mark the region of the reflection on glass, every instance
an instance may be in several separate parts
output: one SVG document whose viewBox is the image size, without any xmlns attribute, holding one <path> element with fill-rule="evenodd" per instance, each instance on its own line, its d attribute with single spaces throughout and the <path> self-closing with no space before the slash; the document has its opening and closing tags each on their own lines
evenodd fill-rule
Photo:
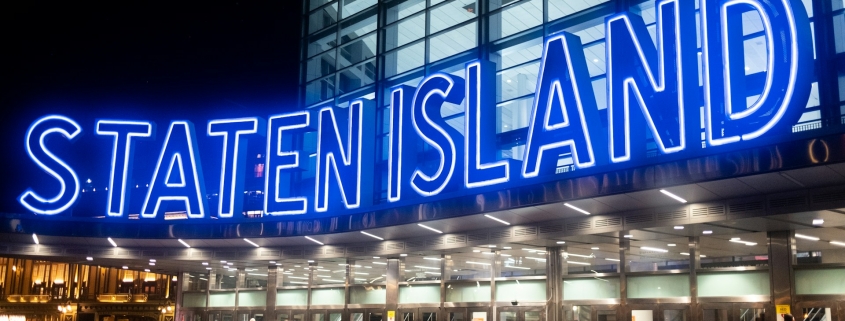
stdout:
<svg viewBox="0 0 845 321">
<path fill-rule="evenodd" d="M 664 316 L 663 321 L 686 321 L 686 310 L 664 310 Z"/>
<path fill-rule="evenodd" d="M 540 321 L 540 311 L 526 311 L 524 314 L 524 321 Z"/>
<path fill-rule="evenodd" d="M 414 321 L 413 314 L 414 313 L 408 312 L 404 312 L 402 315 L 402 321 Z"/>
<path fill-rule="evenodd" d="M 490 26 L 489 35 L 491 41 L 518 33 L 541 24 L 543 16 L 542 11 L 542 0 L 523 1 L 521 4 L 507 8 L 490 16 L 489 20 Z"/>
<path fill-rule="evenodd" d="M 369 321 L 381 321 L 383 320 L 382 315 L 381 313 L 370 313 Z"/>
<path fill-rule="evenodd" d="M 232 321 L 232 317 L 233 317 L 231 313 L 227 313 L 226 312 L 222 313 L 222 321 Z"/>
<path fill-rule="evenodd" d="M 283 313 L 281 314 L 277 314 L 277 321 L 291 321 L 289 315 L 290 314 Z"/>
<path fill-rule="evenodd" d="M 450 312 L 449 315 L 449 321 L 463 321 L 463 313 L 455 312 Z"/>
<path fill-rule="evenodd" d="M 335 23 L 337 18 L 337 2 L 328 6 L 322 8 L 316 11 L 309 16 L 309 34 L 327 27 Z"/>
<path fill-rule="evenodd" d="M 305 319 L 305 315 L 303 314 L 294 314 L 293 321 L 304 321 Z"/>
<path fill-rule="evenodd" d="M 628 321 L 652 321 L 653 319 L 653 310 L 632 310 L 631 313 L 631 320 Z"/>
<path fill-rule="evenodd" d="M 423 319 L 422 321 L 437 321 L 437 318 L 436 313 L 432 312 L 424 312 L 422 313 Z"/>
<path fill-rule="evenodd" d="M 597 311 L 597 321 L 616 321 L 616 311 L 614 310 L 601 310 Z"/>
<path fill-rule="evenodd" d="M 324 314 L 320 313 L 316 313 L 312 314 L 312 321 L 324 321 Z"/>
<path fill-rule="evenodd" d="M 591 321 L 591 316 L 592 306 L 573 306 L 571 310 L 566 310 L 566 321 Z"/>
<path fill-rule="evenodd" d="M 329 316 L 329 321 L 341 321 L 342 319 L 342 314 L 340 313 L 330 313 Z M 256 321 L 258 321 L 257 319 Z"/>
<path fill-rule="evenodd" d="M 752 309 L 740 308 L 740 316 L 739 321 L 766 321 L 765 314 L 765 309 Z"/>
<path fill-rule="evenodd" d="M 724 309 L 704 309 L 702 314 L 703 318 L 703 321 L 728 321 L 728 310 Z M 753 321 L 751 320 L 746 320 L 741 317 L 741 321 Z M 747 310 L 746 308 L 741 310 Z"/>
<path fill-rule="evenodd" d="M 804 321 L 831 321 L 831 308 L 825 307 L 814 307 L 810 308 L 802 308 L 803 318 Z"/>
<path fill-rule="evenodd" d="M 363 313 L 352 313 L 351 316 L 351 321 L 363 321 Z"/>
<path fill-rule="evenodd" d="M 515 311 L 504 311 L 499 313 L 499 320 L 502 321 L 517 321 L 517 316 Z"/>
</svg>

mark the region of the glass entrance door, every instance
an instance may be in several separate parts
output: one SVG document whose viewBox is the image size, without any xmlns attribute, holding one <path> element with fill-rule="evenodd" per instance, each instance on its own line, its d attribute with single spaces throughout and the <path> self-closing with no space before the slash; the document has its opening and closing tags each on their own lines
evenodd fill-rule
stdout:
<svg viewBox="0 0 845 321">
<path fill-rule="evenodd" d="M 838 305 L 843 302 L 831 301 L 810 301 L 806 302 L 802 302 L 798 303 L 792 313 L 796 321 L 833 321 L 840 320 L 840 316 L 838 314 Z"/>
<path fill-rule="evenodd" d="M 626 320 L 631 321 L 688 321 L 690 313 L 688 304 L 667 303 L 665 304 L 634 304 L 628 305 L 628 309 L 626 312 Z"/>
<path fill-rule="evenodd" d="M 545 321 L 545 316 L 542 308 L 534 307 L 502 307 L 498 309 L 498 317 L 497 321 Z"/>
<path fill-rule="evenodd" d="M 768 303 L 756 303 L 751 302 L 747 303 L 701 303 L 702 321 L 766 321 L 766 312 L 768 307 Z"/>
<path fill-rule="evenodd" d="M 566 305 L 563 307 L 564 320 L 569 321 L 616 321 L 621 320 L 618 313 L 619 305 Z"/>
</svg>

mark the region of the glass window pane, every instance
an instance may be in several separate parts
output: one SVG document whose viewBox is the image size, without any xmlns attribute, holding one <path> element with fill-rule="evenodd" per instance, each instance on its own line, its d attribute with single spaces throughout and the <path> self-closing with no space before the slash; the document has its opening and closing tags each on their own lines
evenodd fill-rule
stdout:
<svg viewBox="0 0 845 321">
<path fill-rule="evenodd" d="M 769 275 L 767 271 L 755 271 L 751 272 L 730 272 L 697 274 L 698 292 L 699 297 L 723 297 L 736 296 L 759 295 L 770 295 Z"/>
<path fill-rule="evenodd" d="M 350 304 L 385 304 L 386 300 L 386 291 L 384 285 L 370 286 L 365 286 L 361 285 L 359 286 L 352 286 L 349 288 L 350 294 Z"/>
<path fill-rule="evenodd" d="M 505 101 L 531 94 L 535 92 L 537 83 L 538 75 L 540 67 L 540 60 L 536 62 L 509 69 L 501 72 L 497 74 L 497 102 Z"/>
<path fill-rule="evenodd" d="M 489 21 L 490 22 L 489 37 L 491 41 L 509 36 L 542 24 L 542 0 L 531 0 L 505 9 L 490 16 Z"/>
<path fill-rule="evenodd" d="M 322 77 L 332 73 L 335 71 L 335 51 L 330 51 L 315 57 L 308 60 L 306 66 L 306 81 L 310 81 L 314 79 Z"/>
<path fill-rule="evenodd" d="M 431 38 L 429 42 L 430 62 L 434 62 L 439 60 L 470 49 L 477 46 L 477 23 L 473 22 L 463 26 Z"/>
<path fill-rule="evenodd" d="M 563 268 L 566 274 L 586 274 L 599 272 L 600 273 L 614 273 L 618 272 L 619 253 L 617 244 L 575 244 L 569 245 L 564 254 L 564 263 Z"/>
<path fill-rule="evenodd" d="M 549 21 L 552 21 L 586 9 L 609 1 L 610 0 L 569 0 L 565 1 L 553 0 L 548 0 Z"/>
<path fill-rule="evenodd" d="M 385 77 L 388 77 L 403 73 L 423 65 L 425 56 L 425 42 L 422 41 L 385 54 L 385 58 L 384 67 Z"/>
<path fill-rule="evenodd" d="M 352 20 L 342 22 L 341 24 L 340 43 L 343 44 L 376 30 L 377 26 L 377 16 L 375 10 L 371 10 L 369 15 L 363 15 Z"/>
<path fill-rule="evenodd" d="M 612 299 L 621 297 L 619 288 L 620 284 L 618 278 L 578 278 L 576 279 L 567 279 L 563 281 L 563 296 L 564 300 L 582 300 L 605 299 Z"/>
<path fill-rule="evenodd" d="M 342 0 L 342 15 L 344 19 L 364 10 L 373 5 L 376 4 L 377 0 Z"/>
<path fill-rule="evenodd" d="M 440 284 L 412 284 L 410 283 L 405 285 L 400 285 L 399 290 L 399 304 L 422 303 L 440 303 Z"/>
<path fill-rule="evenodd" d="M 422 10 L 425 8 L 425 0 L 408 0 L 404 1 L 394 1 L 390 3 L 386 11 L 386 23 L 389 24 L 402 19 Z"/>
<path fill-rule="evenodd" d="M 277 301 L 276 306 L 302 306 L 307 305 L 307 289 L 288 289 L 286 290 L 278 290 L 276 300 Z"/>
<path fill-rule="evenodd" d="M 371 61 L 346 69 L 338 73 L 338 83 L 339 94 L 343 94 L 373 83 L 375 80 L 375 60 L 371 60 Z"/>
<path fill-rule="evenodd" d="M 768 248 L 767 250 L 768 239 L 765 232 L 754 233 L 736 234 L 720 236 L 712 236 L 700 237 L 699 246 L 700 255 L 704 255 L 701 259 L 701 269 L 748 266 L 768 266 Z"/>
<path fill-rule="evenodd" d="M 493 52 L 490 59 L 497 64 L 497 70 L 505 69 L 531 61 L 540 59 L 543 51 L 543 42 L 541 38 L 537 38 L 524 42 Z"/>
<path fill-rule="evenodd" d="M 354 41 L 339 48 L 339 54 L 337 64 L 337 68 L 344 68 L 371 58 L 375 56 L 377 48 L 377 34 L 373 33 L 370 35 Z"/>
<path fill-rule="evenodd" d="M 309 1 L 310 7 L 309 5 L 309 10 L 313 10 L 323 5 L 332 1 L 334 0 L 311 0 Z"/>
<path fill-rule="evenodd" d="M 836 52 L 839 53 L 845 52 L 845 12 L 833 16 L 833 28 L 835 35 L 835 44 Z"/>
<path fill-rule="evenodd" d="M 334 80 L 334 76 L 330 76 L 325 78 L 312 82 L 306 85 L 306 105 L 309 105 L 326 100 L 334 96 L 334 91 L 335 87 Z"/>
<path fill-rule="evenodd" d="M 796 270 L 795 274 L 796 294 L 801 295 L 840 295 L 845 294 L 845 269 L 838 268 L 836 269 L 804 270 Z"/>
<path fill-rule="evenodd" d="M 262 308 L 266 306 L 267 292 L 265 291 L 240 291 L 238 294 L 238 306 L 241 307 L 262 307 Z"/>
<path fill-rule="evenodd" d="M 333 24 L 337 21 L 337 3 L 334 3 L 312 13 L 309 17 L 309 34 L 325 28 Z"/>
<path fill-rule="evenodd" d="M 533 106 L 534 96 L 530 96 L 520 99 L 512 100 L 508 102 L 498 105 L 497 118 L 497 133 L 507 132 L 513 130 L 528 127 L 530 117 Z"/>
<path fill-rule="evenodd" d="M 628 298 L 656 298 L 685 297 L 690 296 L 689 278 L 689 274 L 673 274 L 669 275 L 639 276 L 632 276 L 628 277 Z"/>
<path fill-rule="evenodd" d="M 420 14 L 397 23 L 389 26 L 384 29 L 385 50 L 391 50 L 421 38 L 425 35 L 425 14 Z"/>
<path fill-rule="evenodd" d="M 342 286 L 337 288 L 318 288 L 312 289 L 312 305 L 343 305 L 345 301 L 345 290 Z"/>
<path fill-rule="evenodd" d="M 445 302 L 489 302 L 491 297 L 491 289 L 489 281 L 478 281 L 476 282 L 469 282 L 451 283 L 447 284 Z"/>
<path fill-rule="evenodd" d="M 444 277 L 448 280 L 488 279 L 491 277 L 491 269 L 492 259 L 489 255 L 485 255 L 479 252 L 474 252 L 470 253 L 457 253 L 446 256 L 445 261 L 446 266 L 445 269 L 446 274 Z"/>
<path fill-rule="evenodd" d="M 314 35 L 309 38 L 307 52 L 309 58 L 319 53 L 323 52 L 332 48 L 336 46 L 336 32 L 329 32 L 319 35 Z"/>
<path fill-rule="evenodd" d="M 497 301 L 511 301 L 530 302 L 546 302 L 546 280 L 526 280 L 520 281 L 516 280 L 514 281 L 497 281 L 496 286 L 496 293 Z"/>
<path fill-rule="evenodd" d="M 477 17 L 477 5 L 475 0 L 454 0 L 437 7 L 431 10 L 430 17 L 431 22 L 429 34 L 433 34 L 473 18 Z"/>
</svg>

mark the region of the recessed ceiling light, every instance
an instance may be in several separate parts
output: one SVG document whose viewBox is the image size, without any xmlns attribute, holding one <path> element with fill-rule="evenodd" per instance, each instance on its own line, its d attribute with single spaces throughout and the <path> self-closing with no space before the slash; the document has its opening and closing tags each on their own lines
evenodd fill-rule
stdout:
<svg viewBox="0 0 845 321">
<path fill-rule="evenodd" d="M 683 203 L 687 203 L 687 200 L 684 199 L 664 189 L 661 189 L 660 192 L 674 199 L 679 202 Z"/>
<path fill-rule="evenodd" d="M 511 224 L 505 221 L 487 214 L 483 215 L 488 218 L 496 221 L 505 225 L 511 225 Z"/>
<path fill-rule="evenodd" d="M 427 226 L 423 224 L 416 224 L 419 226 L 429 230 L 437 233 L 442 234 L 443 232 L 434 228 Z"/>
<path fill-rule="evenodd" d="M 591 247 L 591 250 L 599 250 L 599 247 Z"/>
<path fill-rule="evenodd" d="M 249 240 L 245 238 L 243 240 L 248 243 L 256 247 L 260 247 L 260 246 L 252 241 Z"/>
<path fill-rule="evenodd" d="M 364 231 L 361 231 L 359 232 L 363 234 L 379 240 L 384 240 L 383 238 L 369 233 Z"/>
<path fill-rule="evenodd" d="M 93 261 L 93 257 L 86 257 L 86 260 L 89 261 Z"/>
<path fill-rule="evenodd" d="M 202 265 L 206 266 L 210 263 L 207 262 L 202 262 Z"/>
<path fill-rule="evenodd" d="M 711 230 L 704 230 L 702 233 L 706 235 L 709 235 L 713 233 L 713 231 Z"/>
<path fill-rule="evenodd" d="M 845 246 L 845 242 L 831 241 L 830 240 L 830 244 L 840 246 Z"/>
<path fill-rule="evenodd" d="M 324 245 L 325 244 L 312 238 L 308 236 L 305 236 L 305 238 L 311 241 L 320 245 Z"/>
<path fill-rule="evenodd" d="M 675 247 L 677 245 L 674 243 L 669 243 L 671 244 L 667 244 L 667 246 L 671 247 Z"/>
<path fill-rule="evenodd" d="M 565 206 L 586 215 L 590 215 L 590 212 L 584 210 L 568 203 L 564 203 Z"/>
<path fill-rule="evenodd" d="M 33 240 L 36 245 L 40 244 L 39 241 L 39 240 L 36 234 L 34 232 L 32 235 Z"/>
<path fill-rule="evenodd" d="M 684 228 L 684 226 L 674 226 L 674 229 L 677 230 L 683 230 Z"/>
<path fill-rule="evenodd" d="M 186 243 L 186 242 L 181 239 L 178 239 L 179 242 L 183 245 L 188 248 L 190 248 L 190 245 Z"/>
<path fill-rule="evenodd" d="M 807 240 L 818 241 L 819 239 L 819 238 L 806 235 L 796 233 L 795 236 L 797 238 L 805 239 Z"/>
<path fill-rule="evenodd" d="M 633 235 L 629 234 L 627 234 L 622 237 L 626 238 L 633 238 Z"/>
<path fill-rule="evenodd" d="M 408 255 L 409 254 L 402 253 L 401 255 L 400 253 L 400 257 L 407 257 Z"/>
<path fill-rule="evenodd" d="M 129 268 L 127 267 L 129 266 L 122 266 L 122 270 L 123 268 L 124 270 Z"/>
<path fill-rule="evenodd" d="M 114 240 L 110 237 L 107 237 L 108 242 L 112 244 L 111 245 L 114 247 L 117 247 L 117 245 Z"/>
<path fill-rule="evenodd" d="M 657 252 L 667 253 L 669 251 L 664 249 L 659 248 L 649 247 L 640 247 L 641 250 Z"/>
<path fill-rule="evenodd" d="M 824 220 L 822 219 L 814 219 L 812 222 L 813 225 L 820 225 L 824 224 Z"/>
<path fill-rule="evenodd" d="M 557 241 L 556 244 L 564 244 L 567 242 L 563 241 Z"/>
</svg>

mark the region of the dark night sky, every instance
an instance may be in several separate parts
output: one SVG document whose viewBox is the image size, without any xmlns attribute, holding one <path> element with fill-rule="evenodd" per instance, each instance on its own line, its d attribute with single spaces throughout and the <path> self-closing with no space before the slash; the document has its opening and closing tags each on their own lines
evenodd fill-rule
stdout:
<svg viewBox="0 0 845 321">
<path fill-rule="evenodd" d="M 93 142 L 94 119 L 101 118 L 143 119 L 155 120 L 161 132 L 172 119 L 187 119 L 195 122 L 198 134 L 204 133 L 205 121 L 220 117 L 266 116 L 296 109 L 297 97 L 301 0 L 248 1 L 6 1 L 0 4 L 0 21 L 2 28 L 0 113 L 2 154 L 0 212 L 19 211 L 15 198 L 31 183 L 50 178 L 41 173 L 24 154 L 23 137 L 29 124 L 42 115 L 57 113 L 71 116 L 82 125 L 86 142 Z M 89 163 L 82 155 L 74 155 L 68 162 Z M 88 154 L 100 158 L 108 157 L 109 150 Z"/>
</svg>

